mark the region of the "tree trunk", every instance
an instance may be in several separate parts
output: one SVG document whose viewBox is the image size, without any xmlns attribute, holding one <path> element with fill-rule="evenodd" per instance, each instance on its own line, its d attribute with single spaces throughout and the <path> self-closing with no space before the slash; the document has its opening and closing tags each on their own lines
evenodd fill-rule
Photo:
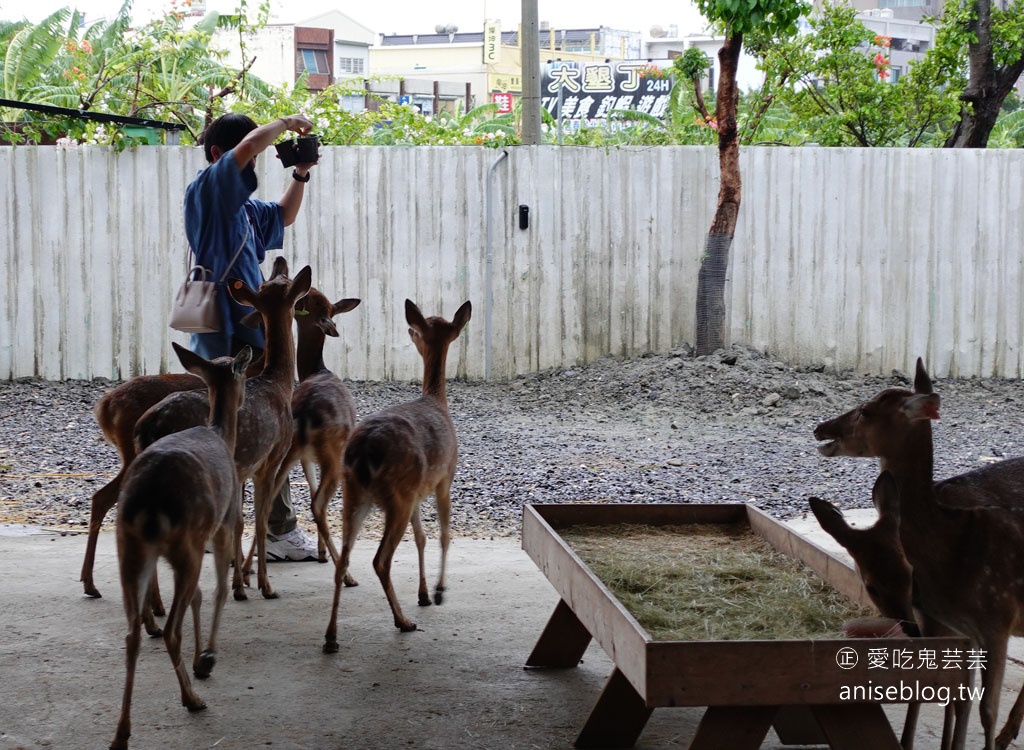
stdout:
<svg viewBox="0 0 1024 750">
<path fill-rule="evenodd" d="M 1024 56 L 1001 68 L 995 64 L 991 26 L 991 0 L 975 0 L 977 13 L 973 28 L 976 40 L 969 44 L 969 80 L 961 99 L 964 103 L 960 120 L 944 146 L 955 148 L 985 148 L 994 125 L 1000 113 L 1003 102 L 1024 69 Z"/>
<path fill-rule="evenodd" d="M 696 341 L 696 355 L 707 355 L 725 346 L 725 327 L 726 317 L 725 288 L 730 248 L 735 232 L 741 195 L 741 182 L 737 120 L 738 89 L 736 83 L 736 75 L 742 44 L 742 34 L 729 33 L 718 54 L 720 66 L 719 84 L 716 100 L 716 112 L 719 144 L 720 186 L 716 213 L 708 234 L 698 278 L 696 317 L 697 322 Z"/>
</svg>

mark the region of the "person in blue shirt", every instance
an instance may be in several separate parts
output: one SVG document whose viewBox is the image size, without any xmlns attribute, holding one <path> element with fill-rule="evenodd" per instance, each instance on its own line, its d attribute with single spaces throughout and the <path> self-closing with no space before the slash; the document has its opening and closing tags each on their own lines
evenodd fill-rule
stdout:
<svg viewBox="0 0 1024 750">
<path fill-rule="evenodd" d="M 283 230 L 294 222 L 300 208 L 313 163 L 296 163 L 283 195 L 276 203 L 251 198 L 257 187 L 255 168 L 256 157 L 286 131 L 304 134 L 311 131 L 312 123 L 301 114 L 282 117 L 261 126 L 245 115 L 230 112 L 214 120 L 204 131 L 201 140 L 209 166 L 202 170 L 186 189 L 184 207 L 186 237 L 195 256 L 195 263 L 209 270 L 209 277 L 218 280 L 228 271 L 228 277 L 241 279 L 254 290 L 264 281 L 260 265 L 268 250 L 283 247 Z M 223 330 L 213 333 L 191 334 L 190 349 L 208 359 L 234 355 L 247 345 L 259 352 L 266 346 L 262 329 L 249 328 L 239 321 L 253 310 L 237 303 L 227 294 L 217 294 Z M 287 484 L 274 502 L 270 511 L 267 560 L 317 560 L 316 541 L 299 528 Z"/>
</svg>

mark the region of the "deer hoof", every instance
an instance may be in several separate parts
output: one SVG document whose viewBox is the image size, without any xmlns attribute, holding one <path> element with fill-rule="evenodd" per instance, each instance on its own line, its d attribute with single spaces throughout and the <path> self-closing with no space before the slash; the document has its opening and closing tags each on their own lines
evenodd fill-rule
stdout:
<svg viewBox="0 0 1024 750">
<path fill-rule="evenodd" d="M 162 628 L 155 625 L 145 624 L 144 622 L 144 626 L 147 633 L 151 638 L 161 638 L 163 634 Z"/>
<path fill-rule="evenodd" d="M 85 583 L 83 587 L 84 592 L 85 596 L 93 598 L 102 598 L 101 594 L 95 586 L 91 583 Z"/>
<path fill-rule="evenodd" d="M 401 623 L 396 622 L 396 627 L 398 627 L 401 632 L 412 632 L 417 630 L 417 625 L 411 622 Z"/>
<path fill-rule="evenodd" d="M 260 590 L 264 599 L 276 599 L 280 596 L 275 592 L 268 588 Z"/>
<path fill-rule="evenodd" d="M 436 605 L 442 605 L 444 598 L 444 587 L 439 587 L 435 589 L 434 598 L 433 600 Z"/>
<path fill-rule="evenodd" d="M 339 652 L 339 645 L 337 641 L 326 641 L 322 648 L 323 653 L 328 654 L 333 654 Z"/>
<path fill-rule="evenodd" d="M 418 602 L 419 606 L 431 606 L 432 602 L 429 595 L 425 592 L 421 592 L 418 596 Z"/>
<path fill-rule="evenodd" d="M 202 699 L 196 697 L 187 701 L 183 701 L 189 712 L 196 712 L 204 710 L 208 707 Z"/>
<path fill-rule="evenodd" d="M 199 660 L 193 671 L 195 677 L 199 679 L 205 679 L 209 677 L 216 663 L 216 656 L 215 652 L 209 651 L 204 651 L 200 656 Z"/>
<path fill-rule="evenodd" d="M 154 616 L 161 617 L 166 616 L 166 611 L 162 603 L 159 600 L 153 603 L 152 609 Z"/>
<path fill-rule="evenodd" d="M 351 576 L 350 574 L 346 573 L 343 579 L 343 582 L 346 587 L 355 587 L 359 585 L 358 581 Z"/>
<path fill-rule="evenodd" d="M 247 593 L 245 592 L 243 588 L 237 588 L 233 590 L 233 596 L 236 601 L 247 601 L 248 599 Z"/>
</svg>

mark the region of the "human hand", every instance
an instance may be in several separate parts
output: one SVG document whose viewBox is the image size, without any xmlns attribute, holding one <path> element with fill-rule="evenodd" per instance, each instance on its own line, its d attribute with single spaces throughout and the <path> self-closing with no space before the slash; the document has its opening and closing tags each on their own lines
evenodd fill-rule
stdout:
<svg viewBox="0 0 1024 750">
<path fill-rule="evenodd" d="M 303 115 L 294 114 L 280 118 L 285 126 L 285 130 L 290 130 L 303 135 L 311 131 L 313 127 L 313 123 Z"/>
</svg>

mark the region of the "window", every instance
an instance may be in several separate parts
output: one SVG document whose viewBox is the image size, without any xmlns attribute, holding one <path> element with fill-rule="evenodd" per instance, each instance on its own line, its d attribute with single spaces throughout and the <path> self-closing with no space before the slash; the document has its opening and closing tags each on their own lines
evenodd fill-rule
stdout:
<svg viewBox="0 0 1024 750">
<path fill-rule="evenodd" d="M 339 68 L 338 72 L 341 73 L 355 74 L 360 75 L 364 73 L 364 60 L 361 58 L 352 58 L 340 57 L 338 61 Z"/>
<path fill-rule="evenodd" d="M 313 75 L 319 74 L 326 75 L 330 75 L 330 68 L 325 50 L 300 49 L 299 52 L 303 65 L 303 69 Z"/>
</svg>

